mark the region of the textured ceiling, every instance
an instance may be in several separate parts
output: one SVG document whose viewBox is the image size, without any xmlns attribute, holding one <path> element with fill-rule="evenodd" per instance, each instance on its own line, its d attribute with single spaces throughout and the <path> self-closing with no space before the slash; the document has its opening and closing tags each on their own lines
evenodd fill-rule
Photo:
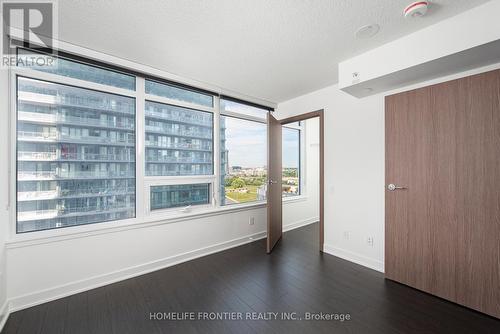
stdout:
<svg viewBox="0 0 500 334">
<path fill-rule="evenodd" d="M 488 0 L 433 0 L 427 17 L 415 20 L 405 20 L 400 13 L 411 0 L 162 0 L 79 0 L 65 1 L 59 2 L 59 38 L 65 41 L 147 65 L 182 76 L 211 84 L 247 95 L 278 102 L 324 87 L 337 81 L 337 65 L 340 61 L 486 2 Z M 358 27 L 375 22 L 381 26 L 381 30 L 374 38 L 358 41 L 354 36 Z"/>
</svg>

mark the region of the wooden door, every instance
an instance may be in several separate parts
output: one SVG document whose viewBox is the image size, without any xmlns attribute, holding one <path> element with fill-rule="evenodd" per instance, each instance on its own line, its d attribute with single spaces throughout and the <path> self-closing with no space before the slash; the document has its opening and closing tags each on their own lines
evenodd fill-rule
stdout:
<svg viewBox="0 0 500 334">
<path fill-rule="evenodd" d="M 268 174 L 267 197 L 267 253 L 270 253 L 277 242 L 281 239 L 282 233 L 282 127 L 281 123 L 268 112 Z"/>
<path fill-rule="evenodd" d="M 386 277 L 496 317 L 500 317 L 500 72 L 498 70 L 386 97 L 386 185 L 392 184 L 408 189 L 386 189 L 386 226 L 385 273 Z"/>
</svg>

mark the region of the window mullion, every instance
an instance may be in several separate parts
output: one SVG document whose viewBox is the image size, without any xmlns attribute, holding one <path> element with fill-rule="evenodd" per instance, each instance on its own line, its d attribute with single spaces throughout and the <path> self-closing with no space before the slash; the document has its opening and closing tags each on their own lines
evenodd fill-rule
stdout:
<svg viewBox="0 0 500 334">
<path fill-rule="evenodd" d="M 214 170 L 215 180 L 213 186 L 213 205 L 217 207 L 221 206 L 220 196 L 221 192 L 221 186 L 222 182 L 221 177 L 221 157 L 220 134 L 220 101 L 219 97 L 214 97 L 214 124 L 213 147 L 213 156 Z"/>
<path fill-rule="evenodd" d="M 145 142 L 145 120 L 144 116 L 145 104 L 145 80 L 141 77 L 136 77 L 136 155 L 136 216 L 139 220 L 146 214 L 147 206 L 145 192 L 149 191 L 145 186 Z"/>
</svg>

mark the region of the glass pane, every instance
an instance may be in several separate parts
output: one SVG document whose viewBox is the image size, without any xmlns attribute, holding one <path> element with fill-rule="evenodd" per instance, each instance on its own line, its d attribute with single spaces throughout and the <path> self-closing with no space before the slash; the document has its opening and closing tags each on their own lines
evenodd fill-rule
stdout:
<svg viewBox="0 0 500 334">
<path fill-rule="evenodd" d="M 220 122 L 221 170 L 221 201 L 222 205 L 250 202 L 261 200 L 265 200 L 266 196 L 267 160 L 267 125 L 261 123 L 225 116 L 221 116 Z"/>
<path fill-rule="evenodd" d="M 146 101 L 145 110 L 145 144 L 146 148 L 145 157 L 146 163 L 145 167 L 147 176 L 199 175 L 213 175 L 213 114 L 209 112 L 204 112 L 176 106 Z"/>
<path fill-rule="evenodd" d="M 300 195 L 300 131 L 301 130 L 283 127 L 282 132 L 282 166 L 283 170 L 282 175 L 282 187 L 283 197 L 292 196 Z"/>
<path fill-rule="evenodd" d="M 180 101 L 197 104 L 202 106 L 213 107 L 213 96 L 211 95 L 201 93 L 194 90 L 191 90 L 175 86 L 157 82 L 149 80 L 146 80 L 145 88 L 147 94 L 150 94 L 168 98 Z"/>
<path fill-rule="evenodd" d="M 186 185 L 175 185 L 151 186 L 150 195 L 150 204 L 151 210 L 155 210 L 169 208 L 180 207 L 192 205 L 210 204 L 209 196 L 210 184 L 188 184 Z"/>
<path fill-rule="evenodd" d="M 256 117 L 266 121 L 268 110 L 255 107 L 244 104 L 231 101 L 230 100 L 220 99 L 220 107 L 221 113 L 228 112 L 232 112 L 237 113 L 242 115 L 246 115 Z"/>
<path fill-rule="evenodd" d="M 19 77 L 18 82 L 17 119 L 17 232 L 25 232 L 122 219 L 135 217 L 135 99 L 91 90 Z"/>
<path fill-rule="evenodd" d="M 54 66 L 38 66 L 34 65 L 29 67 L 36 70 L 59 75 L 106 85 L 132 90 L 136 90 L 135 78 L 134 76 L 106 69 L 62 58 L 54 57 L 49 57 L 53 59 Z M 40 55 L 40 54 L 33 51 L 21 48 L 18 48 L 18 66 L 22 67 L 26 64 L 21 60 L 26 57 L 30 57 Z"/>
</svg>

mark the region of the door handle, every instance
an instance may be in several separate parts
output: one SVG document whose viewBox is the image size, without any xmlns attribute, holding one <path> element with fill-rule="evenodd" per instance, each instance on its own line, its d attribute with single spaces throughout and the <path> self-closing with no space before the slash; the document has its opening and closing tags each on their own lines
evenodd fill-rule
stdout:
<svg viewBox="0 0 500 334">
<path fill-rule="evenodd" d="M 387 188 L 390 191 L 400 190 L 404 190 L 408 189 L 407 187 L 403 186 L 398 186 L 394 184 L 393 185 L 392 183 L 388 185 Z"/>
</svg>

